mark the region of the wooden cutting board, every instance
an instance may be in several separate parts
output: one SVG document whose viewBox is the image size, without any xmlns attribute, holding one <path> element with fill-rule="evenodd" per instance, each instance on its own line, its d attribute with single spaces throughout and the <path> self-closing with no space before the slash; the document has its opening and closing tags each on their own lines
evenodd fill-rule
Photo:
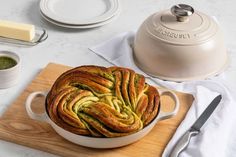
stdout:
<svg viewBox="0 0 236 157">
<path fill-rule="evenodd" d="M 180 110 L 176 116 L 170 119 L 159 122 L 149 134 L 142 139 L 137 142 L 127 146 L 119 148 L 111 149 L 93 149 L 80 146 L 72 143 L 66 140 L 61 137 L 53 130 L 49 124 L 42 122 L 40 122 L 30 119 L 27 114 L 24 105 L 25 101 L 27 97 L 31 92 L 38 91 L 42 91 L 49 90 L 51 86 L 57 77 L 65 71 L 71 68 L 66 66 L 50 63 L 46 68 L 42 70 L 39 74 L 28 86 L 23 92 L 0 118 L 0 139 L 12 142 L 30 147 L 62 156 L 69 157 L 87 156 L 106 157 L 118 157 L 122 156 L 126 157 L 135 157 L 139 156 L 156 157 L 161 156 L 162 152 L 169 141 L 191 105 L 193 101 L 193 97 L 189 94 L 176 92 L 180 100 Z M 44 100 L 38 98 L 34 103 L 35 111 L 39 112 L 43 107 Z M 166 105 L 165 110 L 169 110 L 173 102 L 171 99 L 165 96 L 160 99 Z"/>
</svg>

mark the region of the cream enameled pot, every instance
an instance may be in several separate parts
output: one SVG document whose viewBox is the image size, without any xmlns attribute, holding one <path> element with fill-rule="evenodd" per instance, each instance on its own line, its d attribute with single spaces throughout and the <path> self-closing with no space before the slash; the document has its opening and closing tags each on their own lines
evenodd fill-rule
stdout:
<svg viewBox="0 0 236 157">
<path fill-rule="evenodd" d="M 165 95 L 170 96 L 171 100 L 172 98 L 174 102 L 174 107 L 172 111 L 163 111 L 162 106 L 163 105 L 170 105 L 168 104 L 164 104 L 160 103 L 159 107 L 159 112 L 155 119 L 149 124 L 141 130 L 135 133 L 125 136 L 120 137 L 104 138 L 84 136 L 76 134 L 75 134 L 64 129 L 51 120 L 47 112 L 46 111 L 46 102 L 45 105 L 45 109 L 44 113 L 40 114 L 35 113 L 32 109 L 31 107 L 33 101 L 36 97 L 41 96 L 47 97 L 47 92 L 34 92 L 30 94 L 27 98 L 25 105 L 26 110 L 30 118 L 34 119 L 35 120 L 42 121 L 46 122 L 51 125 L 56 132 L 63 137 L 68 140 L 76 144 L 78 144 L 82 146 L 94 148 L 112 148 L 124 146 L 132 143 L 135 142 L 143 137 L 149 133 L 158 121 L 171 118 L 172 117 L 178 113 L 180 105 L 179 100 L 179 99 L 175 93 L 169 90 L 167 90 L 159 89 L 160 96 Z"/>
<path fill-rule="evenodd" d="M 227 54 L 222 32 L 214 19 L 200 12 L 196 11 L 190 6 L 184 4 L 180 4 L 172 7 L 171 9 L 156 13 L 147 18 L 140 27 L 135 37 L 134 46 L 134 57 L 137 65 L 148 74 L 158 77 L 165 80 L 180 81 L 204 79 L 219 73 L 227 66 Z"/>
</svg>

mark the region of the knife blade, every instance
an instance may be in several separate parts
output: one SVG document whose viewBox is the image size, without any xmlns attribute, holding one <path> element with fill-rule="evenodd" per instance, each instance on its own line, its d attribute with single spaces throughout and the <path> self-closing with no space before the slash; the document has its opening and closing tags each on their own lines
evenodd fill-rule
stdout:
<svg viewBox="0 0 236 157">
<path fill-rule="evenodd" d="M 178 157 L 181 152 L 186 148 L 189 143 L 191 138 L 199 133 L 201 128 L 205 123 L 211 115 L 220 102 L 223 96 L 219 95 L 218 96 L 213 99 L 213 100 L 203 112 L 200 116 L 194 123 L 190 128 L 180 139 L 177 143 L 174 148 L 170 154 L 170 157 Z"/>
</svg>

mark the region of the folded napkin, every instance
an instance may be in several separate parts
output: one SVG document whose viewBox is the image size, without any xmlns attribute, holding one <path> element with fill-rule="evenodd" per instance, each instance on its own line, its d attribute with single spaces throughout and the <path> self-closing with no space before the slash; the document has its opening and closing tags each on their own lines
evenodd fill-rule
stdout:
<svg viewBox="0 0 236 157">
<path fill-rule="evenodd" d="M 202 128 L 200 134 L 192 138 L 186 150 L 181 153 L 179 157 L 226 157 L 235 156 L 236 152 L 236 134 L 234 134 L 234 130 L 236 130 L 236 116 L 234 115 L 236 111 L 236 102 L 227 88 L 223 84 L 224 80 L 224 76 L 223 74 L 219 76 L 209 79 L 201 81 L 184 82 L 180 83 L 165 81 L 152 77 L 146 74 L 135 65 L 133 59 L 132 44 L 133 44 L 135 32 L 127 32 L 119 35 L 105 42 L 89 49 L 93 51 L 93 52 L 102 57 L 114 65 L 119 66 L 127 67 L 133 69 L 137 72 L 143 74 L 149 81 L 149 83 L 155 84 L 164 87 L 176 90 L 193 94 L 195 99 L 193 103 L 186 116 L 176 131 L 174 135 L 166 147 L 162 156 L 164 157 L 168 157 L 171 151 L 179 139 L 191 126 L 209 104 L 218 94 L 222 94 L 222 98 L 221 102 L 208 120 Z"/>
</svg>

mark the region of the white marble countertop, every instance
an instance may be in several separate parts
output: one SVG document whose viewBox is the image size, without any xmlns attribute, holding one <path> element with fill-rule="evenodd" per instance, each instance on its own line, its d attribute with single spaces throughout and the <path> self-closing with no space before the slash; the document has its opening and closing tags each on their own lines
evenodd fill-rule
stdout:
<svg viewBox="0 0 236 157">
<path fill-rule="evenodd" d="M 232 91 L 236 91 L 236 39 L 236 12 L 234 11 L 236 3 L 236 0 L 227 0 L 223 1 L 215 0 L 204 1 L 206 0 L 190 1 L 184 0 L 180 1 L 172 0 L 165 1 L 157 0 L 119 0 L 122 5 L 122 11 L 120 15 L 116 20 L 109 24 L 99 28 L 84 30 L 73 30 L 60 28 L 49 23 L 40 17 L 39 12 L 39 0 L 0 0 L 0 19 L 16 21 L 20 22 L 31 23 L 37 26 L 47 28 L 50 37 L 43 43 L 33 47 L 19 47 L 0 44 L 0 50 L 7 50 L 15 52 L 20 55 L 22 62 L 22 71 L 19 84 L 9 89 L 0 90 L 0 113 L 3 113 L 10 104 L 14 101 L 40 70 L 50 62 L 54 62 L 73 66 L 77 66 L 87 64 L 93 64 L 105 66 L 109 66 L 109 63 L 88 50 L 88 48 L 110 38 L 115 35 L 125 31 L 136 30 L 138 27 L 148 16 L 157 11 L 169 8 L 174 4 L 181 3 L 191 4 L 195 9 L 199 10 L 209 15 L 214 16 L 218 19 L 224 32 L 227 47 L 230 51 L 231 65 L 226 74 L 226 84 Z M 0 140 L 0 157 L 33 157 L 46 156 L 50 157 L 54 155 L 43 152 Z"/>
</svg>

